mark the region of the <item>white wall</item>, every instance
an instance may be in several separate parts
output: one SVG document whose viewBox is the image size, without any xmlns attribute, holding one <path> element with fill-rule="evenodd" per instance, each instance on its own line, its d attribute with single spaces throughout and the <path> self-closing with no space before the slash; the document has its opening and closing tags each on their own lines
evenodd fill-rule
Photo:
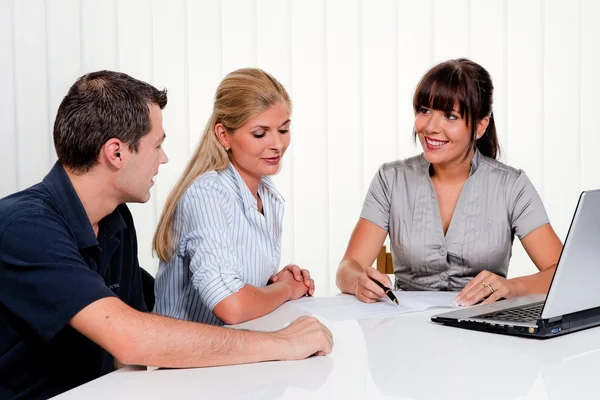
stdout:
<svg viewBox="0 0 600 400">
<path fill-rule="evenodd" d="M 231 70 L 256 65 L 275 75 L 289 90 L 294 103 L 292 146 L 276 181 L 287 201 L 282 263 L 294 262 L 311 270 L 317 282 L 317 294 L 324 295 L 335 291 L 335 270 L 360 211 L 366 188 L 380 163 L 418 153 L 412 141 L 411 95 L 418 80 L 433 63 L 466 55 L 489 69 L 496 86 L 495 111 L 505 162 L 525 170 L 541 194 L 555 228 L 563 240 L 580 190 L 600 187 L 596 158 L 600 142 L 600 2 L 591 0 L 177 0 L 0 0 L 0 137 L 2 145 L 0 197 L 26 187 L 42 179 L 55 160 L 51 131 L 57 106 L 71 84 L 83 73 L 100 69 L 120 70 L 169 90 L 169 103 L 163 115 L 168 138 L 165 147 L 171 162 L 162 167 L 149 204 L 133 205 L 140 244 L 141 265 L 154 272 L 157 262 L 151 258 L 150 242 L 162 204 L 191 154 L 211 108 L 211 100 L 220 79 Z M 535 270 L 522 249 L 517 243 L 510 273 L 517 276 Z"/>
</svg>

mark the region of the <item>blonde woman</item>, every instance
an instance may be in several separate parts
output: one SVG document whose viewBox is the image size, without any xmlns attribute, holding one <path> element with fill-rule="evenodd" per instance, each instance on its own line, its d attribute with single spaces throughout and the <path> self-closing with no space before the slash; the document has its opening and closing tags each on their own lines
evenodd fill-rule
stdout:
<svg viewBox="0 0 600 400">
<path fill-rule="evenodd" d="M 285 302 L 314 292 L 314 283 L 307 270 L 301 270 L 297 265 L 289 265 L 276 274 L 279 265 L 284 204 L 270 177 L 278 172 L 284 155 L 290 143 L 291 101 L 284 87 L 273 77 L 260 69 L 248 68 L 235 71 L 226 76 L 217 89 L 213 111 L 202 137 L 199 146 L 182 176 L 169 195 L 153 240 L 153 249 L 161 260 L 155 286 L 156 301 L 155 312 L 166 316 L 217 325 L 241 323 L 269 313 Z"/>
</svg>

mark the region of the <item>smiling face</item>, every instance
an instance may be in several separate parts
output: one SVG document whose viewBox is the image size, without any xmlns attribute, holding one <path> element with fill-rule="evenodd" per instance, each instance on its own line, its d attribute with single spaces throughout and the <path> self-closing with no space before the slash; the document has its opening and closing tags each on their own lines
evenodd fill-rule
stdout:
<svg viewBox="0 0 600 400">
<path fill-rule="evenodd" d="M 472 152 L 471 145 L 471 130 L 467 123 L 465 118 L 461 114 L 458 104 L 456 103 L 454 108 L 450 111 L 444 111 L 421 106 L 416 115 L 414 125 L 414 129 L 418 136 L 426 158 L 431 164 L 445 166 L 450 166 L 457 165 L 466 160 L 470 160 L 470 156 L 465 159 L 465 156 Z M 476 122 L 475 141 L 485 132 L 490 119 L 486 117 Z"/>
<path fill-rule="evenodd" d="M 151 131 L 140 139 L 137 153 L 125 146 L 120 154 L 126 164 L 120 173 L 119 181 L 119 188 L 123 198 L 121 202 L 133 202 L 146 203 L 150 198 L 150 190 L 154 183 L 153 177 L 158 173 L 158 169 L 160 165 L 169 161 L 162 147 L 165 136 L 162 121 L 162 112 L 159 106 L 155 104 L 149 104 L 150 113 L 149 115 L 151 126 Z"/>
<path fill-rule="evenodd" d="M 230 160 L 250 188 L 257 187 L 259 182 L 264 176 L 276 174 L 280 170 L 281 161 L 290 143 L 290 110 L 281 102 L 270 107 L 258 115 L 250 119 L 242 126 L 234 132 L 227 132 L 222 124 L 217 124 L 214 129 L 220 144 L 230 149 Z"/>
<path fill-rule="evenodd" d="M 425 157 L 431 164 L 449 164 L 461 161 L 469 149 L 471 137 L 470 131 L 465 119 L 461 117 L 460 110 L 456 106 L 452 111 L 446 112 L 441 110 L 437 110 L 422 106 L 418 111 L 415 118 L 414 127 L 424 152 Z"/>
<path fill-rule="evenodd" d="M 493 96 L 493 86 L 488 72 L 478 64 L 468 59 L 456 59 L 443 62 L 431 68 L 420 80 L 413 97 L 413 109 L 415 114 L 414 131 L 422 146 L 425 158 L 435 167 L 456 167 L 470 162 L 476 148 L 485 156 L 496 158 L 499 150 L 492 110 Z"/>
</svg>

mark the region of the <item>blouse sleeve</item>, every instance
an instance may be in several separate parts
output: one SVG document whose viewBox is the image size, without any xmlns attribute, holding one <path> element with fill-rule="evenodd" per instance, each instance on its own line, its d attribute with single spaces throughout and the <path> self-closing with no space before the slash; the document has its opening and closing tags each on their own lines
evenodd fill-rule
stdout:
<svg viewBox="0 0 600 400">
<path fill-rule="evenodd" d="M 391 198 L 391 188 L 385 170 L 385 163 L 379 169 L 372 181 L 368 190 L 363 206 L 361 214 L 361 218 L 365 219 L 388 231 L 389 229 L 390 210 Z"/>
<path fill-rule="evenodd" d="M 540 196 L 524 171 L 520 170 L 520 173 L 513 186 L 510 193 L 508 203 L 512 230 L 521 240 L 528 234 L 545 224 L 549 223 L 548 217 Z"/>
<path fill-rule="evenodd" d="M 226 205 L 228 200 L 223 188 L 218 185 L 213 181 L 208 179 L 192 184 L 181 199 L 183 229 L 185 235 L 185 254 L 190 260 L 189 268 L 193 276 L 192 281 L 193 285 L 198 292 L 202 302 L 211 310 L 222 300 L 241 289 L 244 285 L 241 276 L 241 270 L 233 250 L 232 241 L 228 219 L 229 214 Z"/>
</svg>

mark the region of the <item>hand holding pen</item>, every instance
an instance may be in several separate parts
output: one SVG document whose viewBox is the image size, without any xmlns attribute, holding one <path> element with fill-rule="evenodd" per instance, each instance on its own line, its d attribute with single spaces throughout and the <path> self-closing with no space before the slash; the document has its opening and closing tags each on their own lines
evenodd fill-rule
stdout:
<svg viewBox="0 0 600 400">
<path fill-rule="evenodd" d="M 390 278 L 386 275 L 381 273 L 373 268 L 364 268 L 357 278 L 354 289 L 354 294 L 360 301 L 368 303 L 376 302 L 377 300 L 386 296 L 386 290 L 389 291 L 388 298 L 390 293 L 393 296 L 390 288 L 392 285 Z M 389 299 L 393 301 L 391 297 Z"/>
<path fill-rule="evenodd" d="M 385 286 L 380 282 L 376 280 L 371 278 L 385 293 L 389 299 L 397 305 L 399 305 L 399 303 L 396 297 L 391 289 Z"/>
</svg>

